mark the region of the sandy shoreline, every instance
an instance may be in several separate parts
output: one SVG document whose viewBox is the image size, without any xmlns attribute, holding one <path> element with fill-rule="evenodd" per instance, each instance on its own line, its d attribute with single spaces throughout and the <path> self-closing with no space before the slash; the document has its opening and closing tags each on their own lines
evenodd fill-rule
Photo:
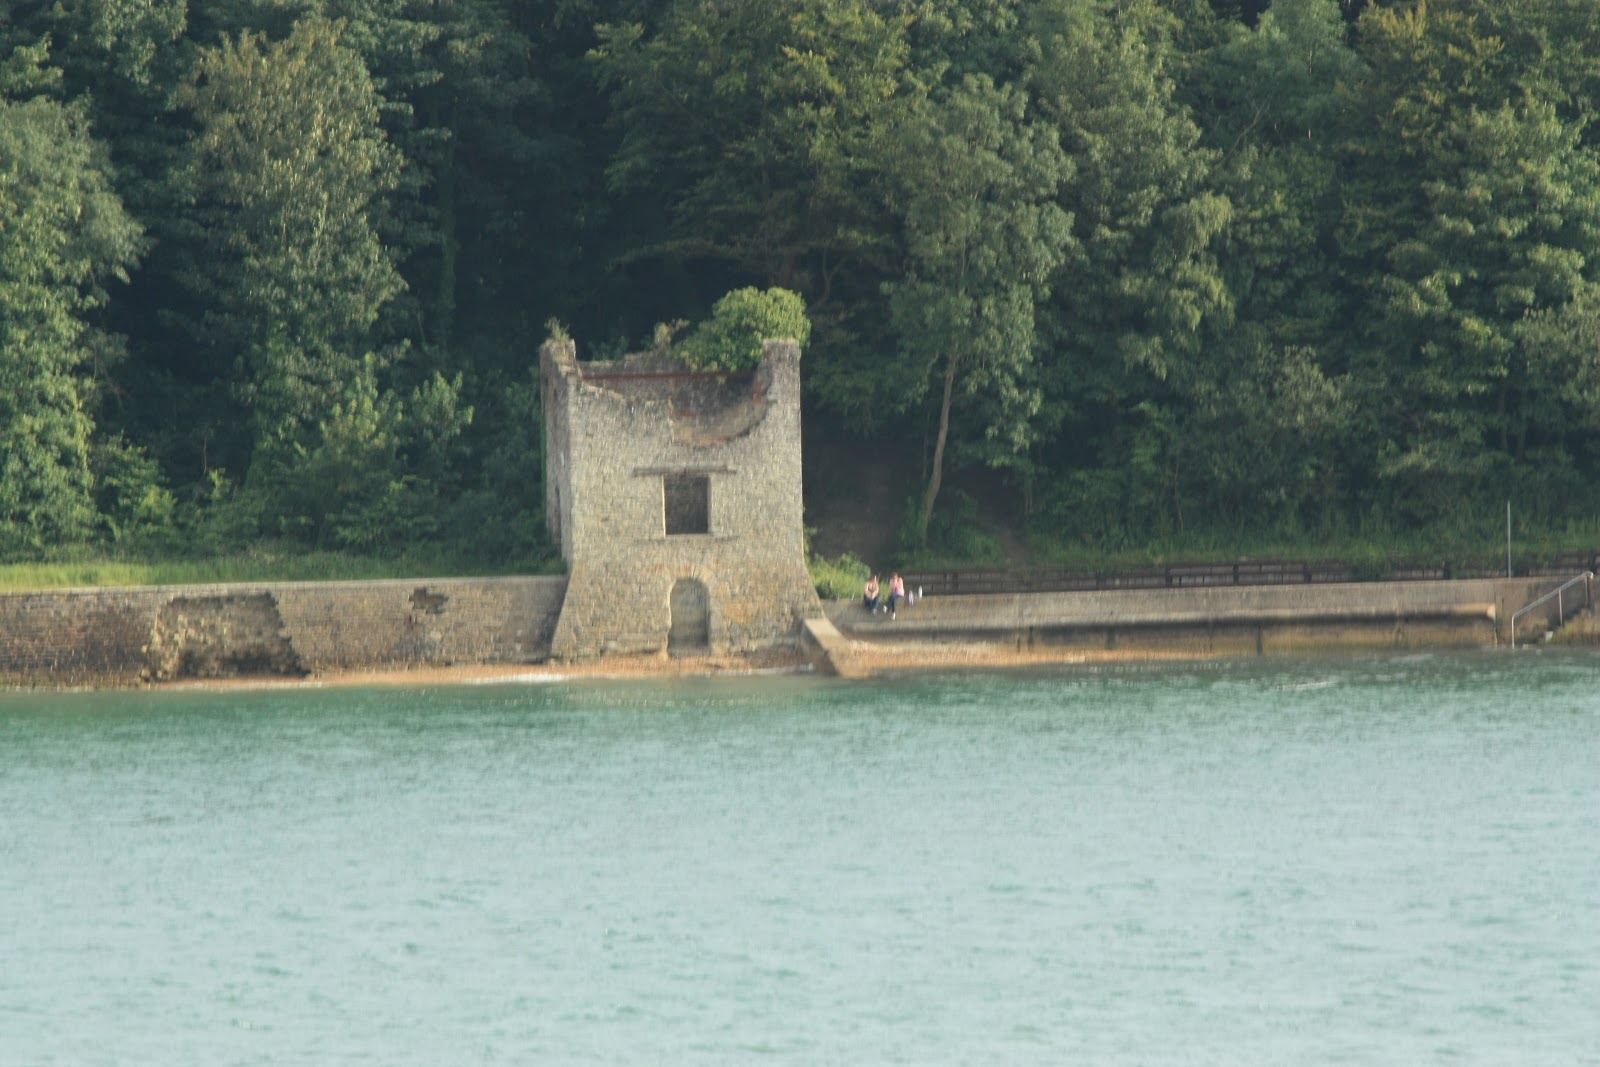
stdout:
<svg viewBox="0 0 1600 1067">
<path fill-rule="evenodd" d="M 253 676 L 177 680 L 149 685 L 149 689 L 236 687 L 307 688 L 365 686 L 421 687 L 526 682 L 557 682 L 595 679 L 689 675 L 739 674 L 813 670 L 810 659 L 798 654 L 760 657 L 700 657 L 692 659 L 670 659 L 663 657 L 615 657 L 593 662 L 569 663 L 494 664 L 440 666 L 430 665 L 384 669 L 355 669 L 317 672 L 303 677 Z"/>
<path fill-rule="evenodd" d="M 217 688 L 309 688 L 379 686 L 412 687 L 560 682 L 661 677 L 728 676 L 817 671 L 814 660 L 797 649 L 746 656 L 625 656 L 573 663 L 555 663 L 433 666 L 325 671 L 302 677 L 253 676 L 179 680 L 149 685 L 148 689 Z M 918 671 L 949 671 L 1165 661 L 1195 659 L 1193 654 L 1171 655 L 1131 652 L 1048 649 L 1025 651 L 994 644 L 913 643 L 886 645 L 852 642 L 851 663 L 869 675 L 889 675 Z"/>
</svg>

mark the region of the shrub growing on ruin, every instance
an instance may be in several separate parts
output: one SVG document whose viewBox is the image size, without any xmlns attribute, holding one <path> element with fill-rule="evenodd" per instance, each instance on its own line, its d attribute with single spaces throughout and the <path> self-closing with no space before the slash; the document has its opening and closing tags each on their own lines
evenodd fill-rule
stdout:
<svg viewBox="0 0 1600 1067">
<path fill-rule="evenodd" d="M 810 326 L 803 299 L 797 294 L 781 288 L 763 290 L 745 288 L 729 292 L 714 304 L 711 318 L 698 325 L 673 349 L 686 365 L 700 370 L 742 370 L 752 368 L 760 362 L 763 340 L 793 338 L 803 347 L 809 338 Z"/>
</svg>

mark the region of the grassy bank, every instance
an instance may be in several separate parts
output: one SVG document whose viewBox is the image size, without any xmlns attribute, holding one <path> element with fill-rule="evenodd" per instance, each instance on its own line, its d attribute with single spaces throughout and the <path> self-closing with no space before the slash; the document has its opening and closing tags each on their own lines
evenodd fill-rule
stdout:
<svg viewBox="0 0 1600 1067">
<path fill-rule="evenodd" d="M 398 578 L 489 576 L 562 573 L 559 561 L 510 561 L 499 564 L 461 558 L 412 554 L 390 557 L 378 557 L 336 552 L 307 551 L 266 545 L 228 555 L 193 559 L 154 559 L 109 557 L 88 552 L 62 551 L 47 561 L 0 564 L 0 591 L 86 587 L 107 587 L 254 582 L 371 580 Z"/>
<path fill-rule="evenodd" d="M 976 523 L 959 545 L 932 546 L 921 551 L 886 552 L 877 570 L 981 569 L 1044 569 L 1092 574 L 1126 572 L 1176 563 L 1212 563 L 1257 560 L 1347 563 L 1359 578 L 1381 579 L 1400 566 L 1444 567 L 1463 572 L 1503 572 L 1507 562 L 1504 528 L 1354 536 L 1197 535 L 1158 539 L 1139 546 L 1104 548 L 1030 535 L 994 535 Z M 486 560 L 418 551 L 386 556 L 307 550 L 291 544 L 263 543 L 232 554 L 197 559 L 110 554 L 96 548 L 62 548 L 41 561 L 0 564 L 0 591 L 43 589 L 284 581 L 329 581 L 545 574 L 565 573 L 560 559 Z M 1575 553 L 1591 553 L 1600 547 L 1600 520 L 1529 531 L 1513 528 L 1511 553 L 1513 569 L 1546 568 Z M 856 554 L 848 551 L 828 559 L 808 553 L 808 567 L 821 596 L 856 596 L 870 567 Z M 1021 551 L 1000 551 L 1001 539 Z"/>
</svg>

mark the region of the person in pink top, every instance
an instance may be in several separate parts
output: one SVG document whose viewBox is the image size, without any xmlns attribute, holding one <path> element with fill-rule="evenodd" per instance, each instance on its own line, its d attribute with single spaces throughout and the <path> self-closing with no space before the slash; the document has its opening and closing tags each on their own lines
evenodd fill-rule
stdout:
<svg viewBox="0 0 1600 1067">
<path fill-rule="evenodd" d="M 888 598 L 888 603 L 892 619 L 897 617 L 898 604 L 906 598 L 906 592 L 902 577 L 896 572 L 891 576 Z"/>
</svg>

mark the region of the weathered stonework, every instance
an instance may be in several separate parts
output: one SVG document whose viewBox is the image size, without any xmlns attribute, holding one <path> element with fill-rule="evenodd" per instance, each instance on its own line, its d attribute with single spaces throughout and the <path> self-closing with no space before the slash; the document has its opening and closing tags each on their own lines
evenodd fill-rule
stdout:
<svg viewBox="0 0 1600 1067">
<path fill-rule="evenodd" d="M 156 682 L 184 678 L 213 678 L 255 675 L 299 676 L 307 673 L 286 634 L 274 597 L 267 592 L 226 596 L 174 597 L 160 608 L 146 651 L 148 677 Z"/>
<path fill-rule="evenodd" d="M 558 577 L 307 583 L 265 583 L 68 590 L 0 594 L 0 684 L 127 685 L 172 679 L 250 675 L 289 677 L 346 670 L 540 662 L 547 657 L 566 582 Z"/>
<path fill-rule="evenodd" d="M 568 580 L 560 577 L 314 583 L 275 583 L 0 593 L 0 685 L 115 686 L 177 678 L 236 675 L 293 677 L 353 670 L 530 663 L 547 659 Z M 842 674 L 871 673 L 874 646 L 922 647 L 939 664 L 939 649 L 976 643 L 1025 651 L 1044 649 L 1164 656 L 1206 656 L 1320 652 L 1340 649 L 1470 647 L 1510 643 L 1509 623 L 1521 609 L 1555 588 L 1558 578 L 1453 581 L 921 597 L 894 620 L 866 613 L 856 598 L 829 604 L 824 618 L 806 618 L 819 668 Z M 709 592 L 679 578 L 668 595 L 685 612 L 705 601 L 699 626 L 673 627 L 668 647 L 710 645 Z M 1519 632 L 1532 644 L 1547 631 L 1594 633 L 1593 616 L 1586 607 L 1575 622 L 1568 603 L 1563 630 L 1555 600 L 1523 617 Z"/>
<path fill-rule="evenodd" d="M 569 583 L 550 651 L 556 659 L 582 659 L 610 654 L 673 653 L 735 654 L 799 642 L 800 621 L 822 613 L 804 562 L 798 345 L 791 341 L 767 341 L 761 365 L 750 375 L 691 374 L 676 362 L 646 355 L 613 362 L 578 363 L 572 341 L 551 342 L 541 350 L 546 440 L 546 511 L 550 529 L 569 566 Z"/>
</svg>

